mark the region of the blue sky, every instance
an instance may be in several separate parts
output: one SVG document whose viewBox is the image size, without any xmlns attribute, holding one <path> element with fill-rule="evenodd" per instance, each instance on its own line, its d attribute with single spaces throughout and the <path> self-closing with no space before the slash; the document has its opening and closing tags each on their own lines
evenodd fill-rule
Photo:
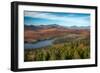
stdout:
<svg viewBox="0 0 100 73">
<path fill-rule="evenodd" d="M 52 24 L 50 25 L 55 24 L 56 24 L 64 26 L 90 26 L 90 14 L 86 13 L 71 13 L 57 12 L 43 12 L 29 11 L 24 11 L 24 24 L 29 25 L 45 25 Z"/>
</svg>

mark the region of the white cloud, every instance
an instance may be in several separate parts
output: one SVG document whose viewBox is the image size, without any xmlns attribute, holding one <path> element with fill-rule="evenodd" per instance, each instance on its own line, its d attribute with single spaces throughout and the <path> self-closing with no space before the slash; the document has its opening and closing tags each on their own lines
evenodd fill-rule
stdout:
<svg viewBox="0 0 100 73">
<path fill-rule="evenodd" d="M 59 21 L 67 23 L 80 24 L 86 25 L 87 23 L 89 26 L 90 20 L 87 20 L 91 17 L 89 16 L 82 16 L 78 17 L 80 16 L 77 17 L 75 14 L 71 14 L 64 16 L 55 15 L 52 13 L 47 13 L 39 12 L 35 12 L 31 11 L 33 12 L 29 11 L 27 12 L 26 10 L 24 14 L 26 16 L 28 16 L 34 18 L 41 18 L 51 20 L 55 20 L 61 22 Z"/>
</svg>

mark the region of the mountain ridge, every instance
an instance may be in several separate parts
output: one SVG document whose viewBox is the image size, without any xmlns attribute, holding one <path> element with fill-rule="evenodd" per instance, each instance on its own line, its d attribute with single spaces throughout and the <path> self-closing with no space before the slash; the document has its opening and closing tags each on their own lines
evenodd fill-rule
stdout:
<svg viewBox="0 0 100 73">
<path fill-rule="evenodd" d="M 90 26 L 75 26 L 77 25 L 71 26 L 62 26 L 57 24 L 53 24 L 43 25 L 44 24 L 38 25 L 26 25 L 25 23 L 24 28 L 27 29 L 35 30 L 38 29 L 46 29 L 55 28 L 62 29 L 60 28 L 65 29 L 90 29 Z"/>
</svg>

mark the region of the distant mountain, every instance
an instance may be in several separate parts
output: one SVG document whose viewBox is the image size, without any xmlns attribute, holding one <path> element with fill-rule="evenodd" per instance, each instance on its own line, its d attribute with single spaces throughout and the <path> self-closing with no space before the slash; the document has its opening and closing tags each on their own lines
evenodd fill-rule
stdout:
<svg viewBox="0 0 100 73">
<path fill-rule="evenodd" d="M 65 27 L 55 24 L 51 24 L 47 25 L 24 25 L 24 29 L 36 30 L 39 29 L 44 29 L 57 28 L 63 28 Z"/>
<path fill-rule="evenodd" d="M 90 29 L 90 26 L 67 26 L 67 27 L 56 24 L 49 24 L 47 25 L 24 25 L 24 29 L 36 30 L 41 29 L 48 29 L 52 28 L 63 29 Z"/>
<path fill-rule="evenodd" d="M 71 26 L 69 27 L 66 28 L 73 29 L 90 29 L 90 26 Z"/>
<path fill-rule="evenodd" d="M 32 25 L 24 25 L 24 29 L 30 30 L 34 30 L 39 29 L 39 27 Z"/>
</svg>

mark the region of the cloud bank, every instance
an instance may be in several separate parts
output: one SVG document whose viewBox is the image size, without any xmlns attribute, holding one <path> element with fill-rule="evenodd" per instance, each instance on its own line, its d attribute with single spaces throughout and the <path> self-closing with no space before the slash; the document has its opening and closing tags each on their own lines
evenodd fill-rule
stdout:
<svg viewBox="0 0 100 73">
<path fill-rule="evenodd" d="M 28 24 L 48 24 L 52 23 L 66 26 L 89 26 L 90 24 L 90 14 L 78 13 L 70 13 L 56 12 L 39 12 L 29 11 L 25 11 L 24 13 L 24 17 L 27 18 L 32 18 L 30 20 L 28 19 L 25 20 L 25 23 Z M 36 19 L 38 20 L 35 20 Z"/>
</svg>

